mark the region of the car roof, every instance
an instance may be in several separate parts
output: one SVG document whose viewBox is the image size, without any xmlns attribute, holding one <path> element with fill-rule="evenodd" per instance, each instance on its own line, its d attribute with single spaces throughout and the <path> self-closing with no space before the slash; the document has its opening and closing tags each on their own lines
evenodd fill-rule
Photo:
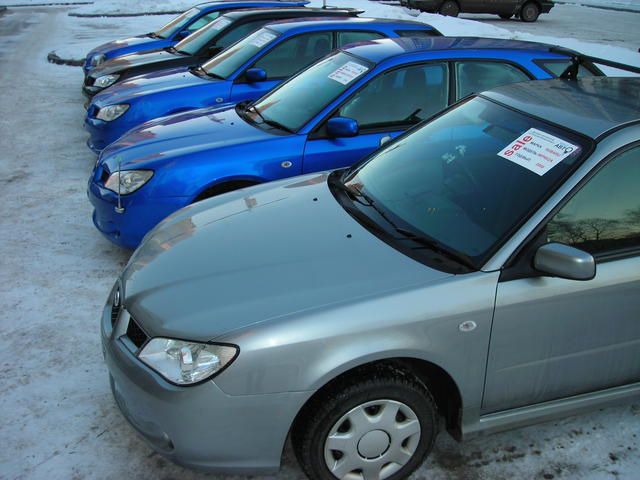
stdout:
<svg viewBox="0 0 640 480">
<path fill-rule="evenodd" d="M 349 8 L 333 8 L 329 9 L 301 7 L 282 7 L 278 8 L 256 8 L 237 10 L 225 13 L 223 16 L 236 20 L 248 17 L 256 17 L 276 15 L 281 14 L 284 12 L 303 15 L 311 17 L 316 16 L 330 15 L 333 13 L 342 12 L 355 14 L 363 12 L 360 10 Z"/>
<path fill-rule="evenodd" d="M 374 63 L 378 63 L 389 58 L 412 54 L 427 53 L 436 51 L 469 50 L 492 50 L 497 51 L 512 50 L 547 53 L 551 52 L 556 46 L 542 43 L 514 40 L 471 37 L 429 37 L 427 38 L 399 38 L 374 40 L 349 47 L 344 50 Z"/>
<path fill-rule="evenodd" d="M 402 20 L 382 19 L 366 17 L 338 17 L 334 18 L 320 17 L 305 17 L 298 19 L 288 19 L 275 21 L 266 25 L 270 29 L 275 30 L 281 33 L 287 33 L 293 30 L 304 30 L 312 28 L 335 27 L 335 26 L 344 25 L 348 27 L 356 26 L 365 28 L 370 25 L 374 24 L 402 28 L 414 28 L 422 30 L 436 30 L 430 25 L 420 22 Z"/>
<path fill-rule="evenodd" d="M 588 77 L 576 80 L 564 80 L 558 79 L 530 82 L 523 82 L 501 87 L 483 93 L 480 95 L 526 113 L 556 124 L 567 127 L 590 138 L 597 139 L 625 125 L 640 122 L 640 77 Z"/>
<path fill-rule="evenodd" d="M 220 6 L 224 6 L 226 4 L 262 4 L 266 5 L 273 4 L 271 5 L 282 4 L 289 4 L 295 5 L 303 3 L 309 3 L 305 0 L 217 0 L 215 1 L 206 2 L 200 3 L 195 5 L 196 8 L 203 9 Z"/>
</svg>

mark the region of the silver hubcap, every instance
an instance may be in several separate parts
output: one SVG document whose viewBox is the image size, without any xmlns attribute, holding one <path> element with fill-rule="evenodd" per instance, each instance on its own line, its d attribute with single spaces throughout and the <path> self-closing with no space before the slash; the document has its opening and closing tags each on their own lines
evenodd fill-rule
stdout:
<svg viewBox="0 0 640 480">
<path fill-rule="evenodd" d="M 336 478 L 349 480 L 382 480 L 392 475 L 402 468 L 413 456 L 419 444 L 421 430 L 418 418 L 411 408 L 400 402 L 385 399 L 368 402 L 354 408 L 341 417 L 332 427 L 325 442 L 324 455 L 327 467 Z"/>
</svg>

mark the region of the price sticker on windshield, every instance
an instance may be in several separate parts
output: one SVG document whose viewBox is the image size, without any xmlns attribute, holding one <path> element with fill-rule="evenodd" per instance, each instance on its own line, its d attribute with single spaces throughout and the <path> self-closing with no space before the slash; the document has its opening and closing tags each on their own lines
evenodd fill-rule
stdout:
<svg viewBox="0 0 640 480">
<path fill-rule="evenodd" d="M 229 19 L 224 17 L 221 17 L 211 23 L 211 28 L 219 31 L 223 29 L 232 23 L 232 20 Z"/>
<path fill-rule="evenodd" d="M 337 69 L 327 77 L 338 82 L 345 86 L 368 71 L 369 68 L 365 66 L 352 61 L 350 61 L 345 64 Z"/>
<path fill-rule="evenodd" d="M 541 176 L 545 174 L 569 156 L 574 153 L 580 150 L 580 147 L 567 142 L 555 136 L 537 129 L 531 128 L 504 149 L 498 153 L 499 156 L 519 165 Z"/>
<path fill-rule="evenodd" d="M 275 34 L 268 32 L 263 32 L 259 34 L 258 34 L 255 39 L 250 44 L 258 48 L 262 48 L 265 45 L 272 41 L 276 36 Z"/>
</svg>

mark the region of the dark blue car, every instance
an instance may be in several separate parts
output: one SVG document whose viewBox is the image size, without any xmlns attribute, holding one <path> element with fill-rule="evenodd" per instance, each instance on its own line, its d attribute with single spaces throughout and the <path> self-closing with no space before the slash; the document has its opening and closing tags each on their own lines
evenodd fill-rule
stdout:
<svg viewBox="0 0 640 480">
<path fill-rule="evenodd" d="M 278 7 L 303 6 L 309 1 L 281 0 L 244 1 L 224 0 L 203 3 L 195 6 L 175 18 L 157 31 L 125 39 L 117 40 L 103 44 L 90 51 L 86 57 L 83 67 L 85 75 L 105 61 L 123 55 L 166 48 L 172 46 L 192 33 L 208 24 L 226 12 L 243 8 Z"/>
<path fill-rule="evenodd" d="M 251 34 L 199 67 L 164 70 L 133 78 L 113 86 L 95 96 L 87 111 L 85 127 L 90 134 L 88 146 L 97 153 L 132 128 L 149 120 L 191 109 L 257 99 L 297 72 L 323 57 L 335 49 L 353 43 L 382 38 L 429 36 L 441 35 L 438 31 L 425 23 L 369 18 L 346 18 L 290 20 L 273 23 Z"/>
<path fill-rule="evenodd" d="M 254 103 L 241 103 L 234 107 L 196 110 L 152 121 L 132 130 L 103 151 L 89 180 L 88 195 L 95 208 L 93 218 L 95 225 L 111 241 L 129 248 L 136 247 L 146 233 L 169 214 L 196 201 L 248 186 L 311 172 L 343 168 L 354 164 L 387 140 L 399 135 L 412 126 L 445 110 L 449 105 L 473 93 L 500 85 L 528 80 L 553 78 L 573 64 L 576 57 L 569 53 L 561 53 L 549 45 L 516 41 L 470 38 L 434 37 L 417 39 L 385 39 L 366 42 L 337 51 L 298 74 Z M 583 75 L 601 73 L 584 71 Z"/>
</svg>

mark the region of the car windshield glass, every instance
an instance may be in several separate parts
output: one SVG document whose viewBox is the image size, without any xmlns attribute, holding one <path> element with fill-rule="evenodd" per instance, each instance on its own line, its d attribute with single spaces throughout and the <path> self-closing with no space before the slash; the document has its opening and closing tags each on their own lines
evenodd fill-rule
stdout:
<svg viewBox="0 0 640 480">
<path fill-rule="evenodd" d="M 201 67 L 209 74 L 218 77 L 226 79 L 240 67 L 250 60 L 254 55 L 274 41 L 280 34 L 270 29 L 263 28 L 246 37 L 225 50 L 208 61 Z"/>
<path fill-rule="evenodd" d="M 172 20 L 154 33 L 157 36 L 165 39 L 169 38 L 179 31 L 194 17 L 200 13 L 200 9 L 196 8 L 193 8 L 186 11 L 177 17 Z"/>
<path fill-rule="evenodd" d="M 224 30 L 234 22 L 226 16 L 221 16 L 207 25 L 176 44 L 175 49 L 182 53 L 190 55 L 195 55 L 204 47 L 211 42 Z"/>
<path fill-rule="evenodd" d="M 288 130 L 297 131 L 315 116 L 332 101 L 346 90 L 373 67 L 368 62 L 343 52 L 339 52 L 322 60 L 295 76 L 271 93 L 263 97 L 255 103 L 255 107 L 265 119 L 285 126 Z"/>
<path fill-rule="evenodd" d="M 576 166 L 589 148 L 588 141 L 571 132 L 553 126 L 480 97 L 476 97 L 387 146 L 345 177 L 344 184 L 353 191 L 362 193 L 381 212 L 386 223 L 411 233 L 406 240 L 418 239 L 431 241 L 468 260 L 478 270 L 512 232 L 547 198 Z"/>
</svg>

